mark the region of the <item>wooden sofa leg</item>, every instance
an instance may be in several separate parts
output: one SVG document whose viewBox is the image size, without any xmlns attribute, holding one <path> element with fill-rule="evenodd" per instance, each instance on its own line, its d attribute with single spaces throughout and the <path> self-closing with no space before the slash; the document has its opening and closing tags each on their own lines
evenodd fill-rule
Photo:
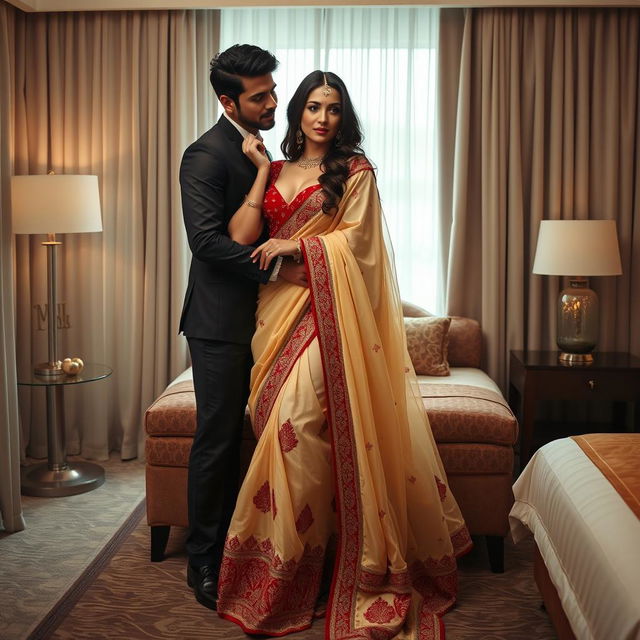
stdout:
<svg viewBox="0 0 640 640">
<path fill-rule="evenodd" d="M 486 535 L 486 541 L 490 567 L 493 573 L 504 573 L 504 538 L 501 536 L 492 536 Z"/>
<path fill-rule="evenodd" d="M 152 562 L 159 562 L 164 560 L 166 547 L 168 541 L 170 530 L 170 525 L 157 525 L 150 527 L 151 531 L 151 550 L 150 554 Z"/>
</svg>

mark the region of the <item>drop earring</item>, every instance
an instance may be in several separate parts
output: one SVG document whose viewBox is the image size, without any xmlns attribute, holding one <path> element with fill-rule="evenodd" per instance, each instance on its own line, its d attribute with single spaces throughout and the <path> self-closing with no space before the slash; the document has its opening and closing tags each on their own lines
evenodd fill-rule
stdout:
<svg viewBox="0 0 640 640">
<path fill-rule="evenodd" d="M 297 145 L 300 146 L 303 144 L 304 138 L 303 134 L 300 128 L 299 127 L 295 135 L 295 140 Z"/>
</svg>

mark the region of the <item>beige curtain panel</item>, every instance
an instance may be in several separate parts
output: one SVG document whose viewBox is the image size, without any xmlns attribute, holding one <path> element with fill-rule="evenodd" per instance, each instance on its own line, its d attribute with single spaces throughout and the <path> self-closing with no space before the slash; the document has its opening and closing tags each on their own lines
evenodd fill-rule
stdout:
<svg viewBox="0 0 640 640">
<path fill-rule="evenodd" d="M 14 337 L 13 257 L 13 237 L 11 228 L 10 205 L 10 179 L 12 168 L 10 149 L 12 137 L 10 124 L 12 119 L 12 87 L 13 39 L 16 9 L 0 1 L 0 211 L 0 301 L 0 397 L 0 528 L 10 533 L 24 529 L 20 496 L 20 437 L 18 415 L 17 380 L 15 365 L 16 359 Z"/>
<path fill-rule="evenodd" d="M 450 230 L 448 257 L 448 313 L 478 318 L 486 335 L 488 372 L 505 389 L 509 349 L 555 349 L 556 304 L 561 285 L 559 278 L 531 275 L 539 225 L 542 219 L 616 219 L 622 259 L 623 276 L 594 278 L 590 282 L 601 298 L 600 350 L 640 352 L 640 262 L 631 258 L 640 254 L 640 98 L 639 70 L 640 12 L 630 9 L 467 9 L 462 22 L 453 14 L 443 15 L 441 42 L 448 36 L 460 46 L 446 45 L 440 56 L 448 55 L 441 69 L 450 69 L 459 80 L 457 87 L 443 77 L 441 97 L 442 134 L 450 137 L 442 144 L 443 172 L 443 222 Z"/>
<path fill-rule="evenodd" d="M 188 364 L 186 341 L 178 333 L 178 319 L 187 278 L 189 251 L 183 230 L 178 179 L 179 162 L 185 146 L 211 125 L 216 111 L 208 80 L 208 63 L 218 46 L 218 11 L 159 11 L 40 14 L 15 13 L 15 107 L 13 156 L 15 174 L 43 174 L 53 169 L 58 174 L 96 174 L 100 181 L 103 233 L 65 235 L 59 254 L 58 301 L 60 354 L 112 366 L 112 378 L 66 390 L 67 453 L 100 460 L 117 450 L 124 460 L 143 454 L 142 415 L 155 396 Z M 18 370 L 28 370 L 35 361 L 47 359 L 46 323 L 41 320 L 46 297 L 46 256 L 39 236 L 16 236 L 17 330 Z M 29 456 L 47 457 L 43 390 L 20 390 L 22 436 Z"/>
</svg>

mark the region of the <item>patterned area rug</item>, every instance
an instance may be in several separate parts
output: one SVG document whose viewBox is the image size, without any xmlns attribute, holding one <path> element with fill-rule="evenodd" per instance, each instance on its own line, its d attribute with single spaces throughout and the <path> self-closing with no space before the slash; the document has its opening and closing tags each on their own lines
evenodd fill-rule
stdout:
<svg viewBox="0 0 640 640">
<path fill-rule="evenodd" d="M 149 532 L 142 513 L 132 514 L 132 530 L 99 576 L 86 575 L 81 578 L 72 596 L 58 606 L 39 628 L 47 633 L 38 637 L 72 640 L 81 637 L 87 639 L 196 639 L 207 638 L 231 640 L 247 640 L 247 636 L 233 623 L 218 618 L 216 614 L 198 604 L 186 584 L 186 557 L 184 553 L 185 530 L 173 528 L 167 550 L 168 556 L 162 563 L 150 563 L 149 558 Z M 489 570 L 483 540 L 478 540 L 473 551 L 460 561 L 460 592 L 457 607 L 444 617 L 448 640 L 551 640 L 555 637 L 551 624 L 544 610 L 532 574 L 532 540 L 516 545 L 506 542 L 506 570 L 504 574 L 492 574 Z M 293 640 L 320 640 L 324 638 L 324 620 L 318 620 L 310 630 L 287 636 Z M 140 522 L 133 529 L 136 517 Z"/>
</svg>

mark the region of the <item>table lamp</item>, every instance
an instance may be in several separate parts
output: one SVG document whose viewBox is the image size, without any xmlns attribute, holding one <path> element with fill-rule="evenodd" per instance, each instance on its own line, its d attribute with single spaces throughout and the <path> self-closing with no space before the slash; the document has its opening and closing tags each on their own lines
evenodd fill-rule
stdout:
<svg viewBox="0 0 640 640">
<path fill-rule="evenodd" d="M 48 280 L 48 362 L 37 364 L 34 368 L 35 374 L 45 376 L 63 375 L 57 347 L 57 276 L 56 249 L 62 243 L 56 240 L 55 233 L 81 233 L 102 231 L 101 214 L 97 176 L 91 175 L 35 175 L 13 176 L 11 182 L 13 233 L 18 234 L 47 234 L 48 238 L 41 244 L 47 248 Z"/>
<path fill-rule="evenodd" d="M 615 220 L 542 220 L 540 226 L 533 270 L 533 274 L 569 276 L 569 286 L 562 290 L 559 297 L 557 315 L 557 344 L 560 350 L 559 359 L 561 363 L 569 365 L 585 365 L 593 362 L 592 352 L 597 344 L 599 328 L 599 307 L 598 296 L 589 286 L 588 276 L 607 276 L 622 274 Z"/>
</svg>

